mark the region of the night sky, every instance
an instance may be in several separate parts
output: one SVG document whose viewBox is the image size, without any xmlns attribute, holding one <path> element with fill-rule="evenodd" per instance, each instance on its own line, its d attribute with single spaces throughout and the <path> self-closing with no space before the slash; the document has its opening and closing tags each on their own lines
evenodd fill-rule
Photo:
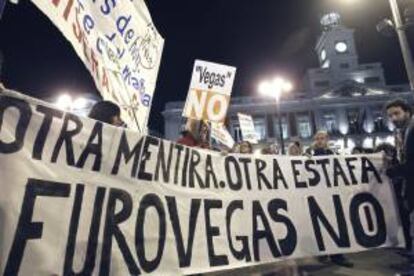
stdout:
<svg viewBox="0 0 414 276">
<path fill-rule="evenodd" d="M 201 59 L 231 65 L 238 68 L 233 92 L 234 96 L 251 96 L 257 94 L 257 85 L 260 80 L 280 74 L 292 80 L 298 89 L 306 69 L 317 66 L 317 57 L 313 50 L 320 31 L 319 20 L 322 14 L 334 10 L 341 13 L 344 24 L 356 29 L 356 40 L 361 62 L 383 62 L 388 84 L 407 83 L 397 37 L 386 38 L 376 32 L 375 25 L 382 18 L 391 16 L 387 0 L 210 0 L 146 0 L 156 27 L 165 39 L 165 43 L 150 121 L 150 128 L 163 130 L 161 113 L 166 102 L 184 100 L 188 90 L 194 59 Z M 50 97 L 64 91 L 81 94 L 98 94 L 90 74 L 77 56 L 69 43 L 46 17 L 29 0 L 21 0 L 19 5 L 8 4 L 0 22 L 0 48 L 4 56 L 2 80 L 6 86 L 37 97 Z M 414 45 L 412 31 L 410 44 Z M 410 0 L 402 0 L 402 5 Z"/>
</svg>

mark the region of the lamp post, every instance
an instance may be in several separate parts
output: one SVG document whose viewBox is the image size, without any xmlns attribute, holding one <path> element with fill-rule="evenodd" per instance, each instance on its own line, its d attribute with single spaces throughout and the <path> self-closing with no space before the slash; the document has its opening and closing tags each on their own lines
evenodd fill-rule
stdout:
<svg viewBox="0 0 414 276">
<path fill-rule="evenodd" d="M 397 33 L 406 71 L 410 85 L 410 89 L 414 91 L 414 68 L 413 57 L 411 53 L 406 34 L 405 30 L 410 23 L 404 24 L 402 18 L 398 5 L 398 0 L 388 0 L 392 12 L 393 20 L 387 19 L 382 20 L 377 26 L 377 30 L 382 33 L 386 35 L 390 35 L 393 30 Z M 353 3 L 356 0 L 348 0 L 349 4 Z"/>
<path fill-rule="evenodd" d="M 394 23 L 396 32 L 397 32 L 403 57 L 407 73 L 411 88 L 414 92 L 414 69 L 413 58 L 410 49 L 405 31 L 405 27 L 402 20 L 397 0 L 389 0 L 390 5 L 393 16 Z"/>
<path fill-rule="evenodd" d="M 276 114 L 278 118 L 279 137 L 280 141 L 281 150 L 282 154 L 285 154 L 285 149 L 282 124 L 280 109 L 280 98 L 283 93 L 291 91 L 293 87 L 291 83 L 277 76 L 274 80 L 270 81 L 263 81 L 259 86 L 259 92 L 263 95 L 271 97 L 275 100 L 276 104 Z"/>
</svg>

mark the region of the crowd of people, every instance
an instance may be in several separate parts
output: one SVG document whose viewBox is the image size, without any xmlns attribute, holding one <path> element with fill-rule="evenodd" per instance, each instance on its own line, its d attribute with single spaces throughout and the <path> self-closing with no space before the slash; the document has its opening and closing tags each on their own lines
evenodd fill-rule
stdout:
<svg viewBox="0 0 414 276">
<path fill-rule="evenodd" d="M 355 147 L 350 154 L 382 153 L 387 176 L 390 178 L 393 185 L 406 241 L 406 250 L 398 252 L 411 260 L 414 264 L 414 252 L 412 248 L 412 242 L 414 235 L 410 230 L 412 225 L 414 225 L 414 120 L 413 111 L 410 105 L 402 99 L 396 99 L 386 104 L 385 109 L 386 114 L 390 122 L 395 126 L 394 131 L 394 145 L 387 143 L 382 143 L 378 145 L 373 149 L 365 149 L 359 146 Z M 196 147 L 213 150 L 219 150 L 211 147 L 209 125 L 204 122 L 189 119 L 177 142 L 190 147 Z M 300 140 L 295 140 L 287 146 L 287 155 L 294 156 L 319 156 L 333 155 L 337 154 L 334 150 L 329 147 L 329 136 L 326 131 L 320 130 L 314 135 L 312 144 L 305 150 L 303 145 Z M 121 118 L 121 109 L 115 104 L 108 101 L 102 101 L 95 104 L 90 112 L 89 117 L 96 120 L 119 127 L 127 127 Z M 242 141 L 235 144 L 232 149 L 220 149 L 226 154 L 230 153 L 249 154 L 253 154 L 253 145 L 247 141 Z M 341 266 L 352 267 L 353 265 L 349 260 L 342 255 L 332 255 L 328 256 L 319 257 L 319 261 L 324 262 L 331 262 Z M 267 155 L 280 155 L 282 150 L 275 144 L 271 144 L 261 149 L 260 154 Z"/>
<path fill-rule="evenodd" d="M 394 186 L 402 223 L 407 244 L 406 251 L 400 253 L 409 258 L 414 262 L 414 255 L 412 252 L 412 241 L 413 233 L 410 234 L 410 225 L 414 223 L 414 121 L 413 112 L 408 103 L 400 99 L 396 99 L 386 104 L 385 109 L 388 118 L 395 127 L 394 135 L 395 145 L 388 143 L 382 143 L 378 145 L 373 149 L 367 149 L 360 146 L 357 146 L 352 149 L 351 154 L 383 153 L 384 159 L 384 164 L 386 169 L 386 173 L 390 178 Z M 298 156 L 305 155 L 310 157 L 313 156 L 332 155 L 337 154 L 334 150 L 329 147 L 329 134 L 325 131 L 321 130 L 316 132 L 313 138 L 313 142 L 305 151 L 303 144 L 298 140 L 293 141 L 287 148 L 287 154 L 291 156 Z M 209 148 L 213 150 L 218 150 L 210 147 L 207 123 L 189 120 L 180 138 L 177 142 L 187 146 L 194 147 Z M 253 145 L 247 141 L 241 141 L 227 151 L 232 153 L 253 154 Z M 332 255 L 318 258 L 322 262 L 332 261 L 335 264 L 347 267 L 351 267 L 354 265 L 342 255 Z M 281 151 L 277 145 L 272 144 L 263 148 L 260 153 L 267 155 L 279 155 Z"/>
<path fill-rule="evenodd" d="M 386 169 L 386 173 L 390 178 L 394 186 L 402 223 L 407 243 L 406 250 L 400 253 L 406 257 L 414 261 L 414 256 L 412 253 L 412 233 L 410 233 L 410 225 L 414 223 L 414 121 L 413 112 L 410 106 L 404 100 L 396 99 L 386 104 L 385 110 L 389 120 L 395 127 L 394 135 L 395 141 L 395 145 L 387 143 L 383 143 L 377 146 L 373 149 L 368 150 L 358 146 L 353 149 L 351 154 L 360 154 L 377 152 L 382 152 L 384 159 L 384 165 Z M 189 119 L 177 142 L 190 147 L 199 147 L 204 149 L 219 150 L 216 148 L 212 148 L 209 135 L 209 125 L 204 122 Z M 287 154 L 291 156 L 299 156 L 304 155 L 309 157 L 313 156 L 332 155 L 337 154 L 334 150 L 329 147 L 329 136 L 326 131 L 320 130 L 314 135 L 312 144 L 305 150 L 303 144 L 298 140 L 293 141 L 287 148 Z M 96 104 L 90 113 L 90 117 L 116 126 L 124 126 L 120 116 L 120 110 L 118 106 L 110 102 L 104 101 Z M 236 144 L 232 149 L 222 150 L 225 153 L 253 154 L 253 145 L 247 141 L 242 141 Z M 341 266 L 352 267 L 353 265 L 349 260 L 342 255 L 332 255 L 328 256 L 319 257 L 319 261 L 324 262 L 331 262 Z M 261 149 L 260 153 L 266 155 L 279 155 L 281 151 L 277 145 L 271 144 Z"/>
</svg>

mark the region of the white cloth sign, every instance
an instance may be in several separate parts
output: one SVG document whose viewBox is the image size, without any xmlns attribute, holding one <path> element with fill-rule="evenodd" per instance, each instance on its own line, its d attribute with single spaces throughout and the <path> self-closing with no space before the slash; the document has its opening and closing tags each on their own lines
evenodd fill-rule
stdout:
<svg viewBox="0 0 414 276">
<path fill-rule="evenodd" d="M 126 1 L 85 1 L 63 0 L 31 0 L 50 19 L 70 42 L 78 55 L 90 71 L 97 87 L 104 99 L 112 101 L 120 105 L 122 111 L 121 116 L 130 128 L 138 129 L 143 133 L 146 129 L 149 115 L 164 42 L 154 26 L 144 0 Z"/>
<path fill-rule="evenodd" d="M 258 136 L 255 129 L 254 124 L 254 122 L 252 116 L 240 113 L 238 113 L 238 117 L 241 131 L 242 135 L 244 141 L 247 141 L 251 143 L 258 143 Z"/>
<path fill-rule="evenodd" d="M 219 123 L 211 123 L 211 138 L 215 139 L 216 140 L 223 145 L 230 149 L 234 147 L 235 142 L 233 138 L 223 124 Z"/>
<path fill-rule="evenodd" d="M 219 153 L 188 147 L 73 115 L 30 100 L 20 95 L 0 95 L 0 172 L 1 178 L 0 215 L 0 274 L 5 275 L 132 275 L 152 273 L 159 275 L 195 274 L 227 269 L 245 267 L 288 259 L 312 256 L 363 251 L 375 248 L 403 246 L 404 240 L 391 185 L 382 172 L 380 155 L 301 157 L 288 157 L 237 155 L 223 156 Z"/>
<path fill-rule="evenodd" d="M 235 67 L 198 60 L 196 60 L 194 66 L 190 87 L 185 105 L 183 111 L 183 116 L 186 117 L 198 120 L 204 120 L 214 122 L 223 122 L 226 116 L 231 94 L 236 71 Z"/>
</svg>

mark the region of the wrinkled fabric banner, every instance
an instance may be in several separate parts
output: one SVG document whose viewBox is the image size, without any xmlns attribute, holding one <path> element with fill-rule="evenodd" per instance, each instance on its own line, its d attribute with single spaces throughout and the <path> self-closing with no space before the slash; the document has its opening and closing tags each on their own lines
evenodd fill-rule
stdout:
<svg viewBox="0 0 414 276">
<path fill-rule="evenodd" d="M 35 5 L 53 22 L 71 44 L 92 75 L 97 87 L 104 99 L 115 102 L 121 106 L 121 116 L 130 128 L 137 129 L 142 133 L 146 132 L 147 124 L 161 58 L 164 40 L 159 34 L 152 22 L 149 12 L 143 0 L 125 1 L 108 1 L 104 0 L 92 1 L 57 0 L 31 0 Z"/>
<path fill-rule="evenodd" d="M 400 247 L 405 244 L 391 185 L 383 173 L 380 155 L 330 156 L 316 158 L 248 155 L 228 155 L 187 147 L 125 129 L 115 127 L 64 112 L 17 94 L 3 92 L 0 96 L 0 226 L 0 272 L 5 275 L 122 275 L 154 274 L 161 275 L 191 274 L 251 266 L 289 259 L 330 254 L 357 252 L 383 247 Z"/>
</svg>

